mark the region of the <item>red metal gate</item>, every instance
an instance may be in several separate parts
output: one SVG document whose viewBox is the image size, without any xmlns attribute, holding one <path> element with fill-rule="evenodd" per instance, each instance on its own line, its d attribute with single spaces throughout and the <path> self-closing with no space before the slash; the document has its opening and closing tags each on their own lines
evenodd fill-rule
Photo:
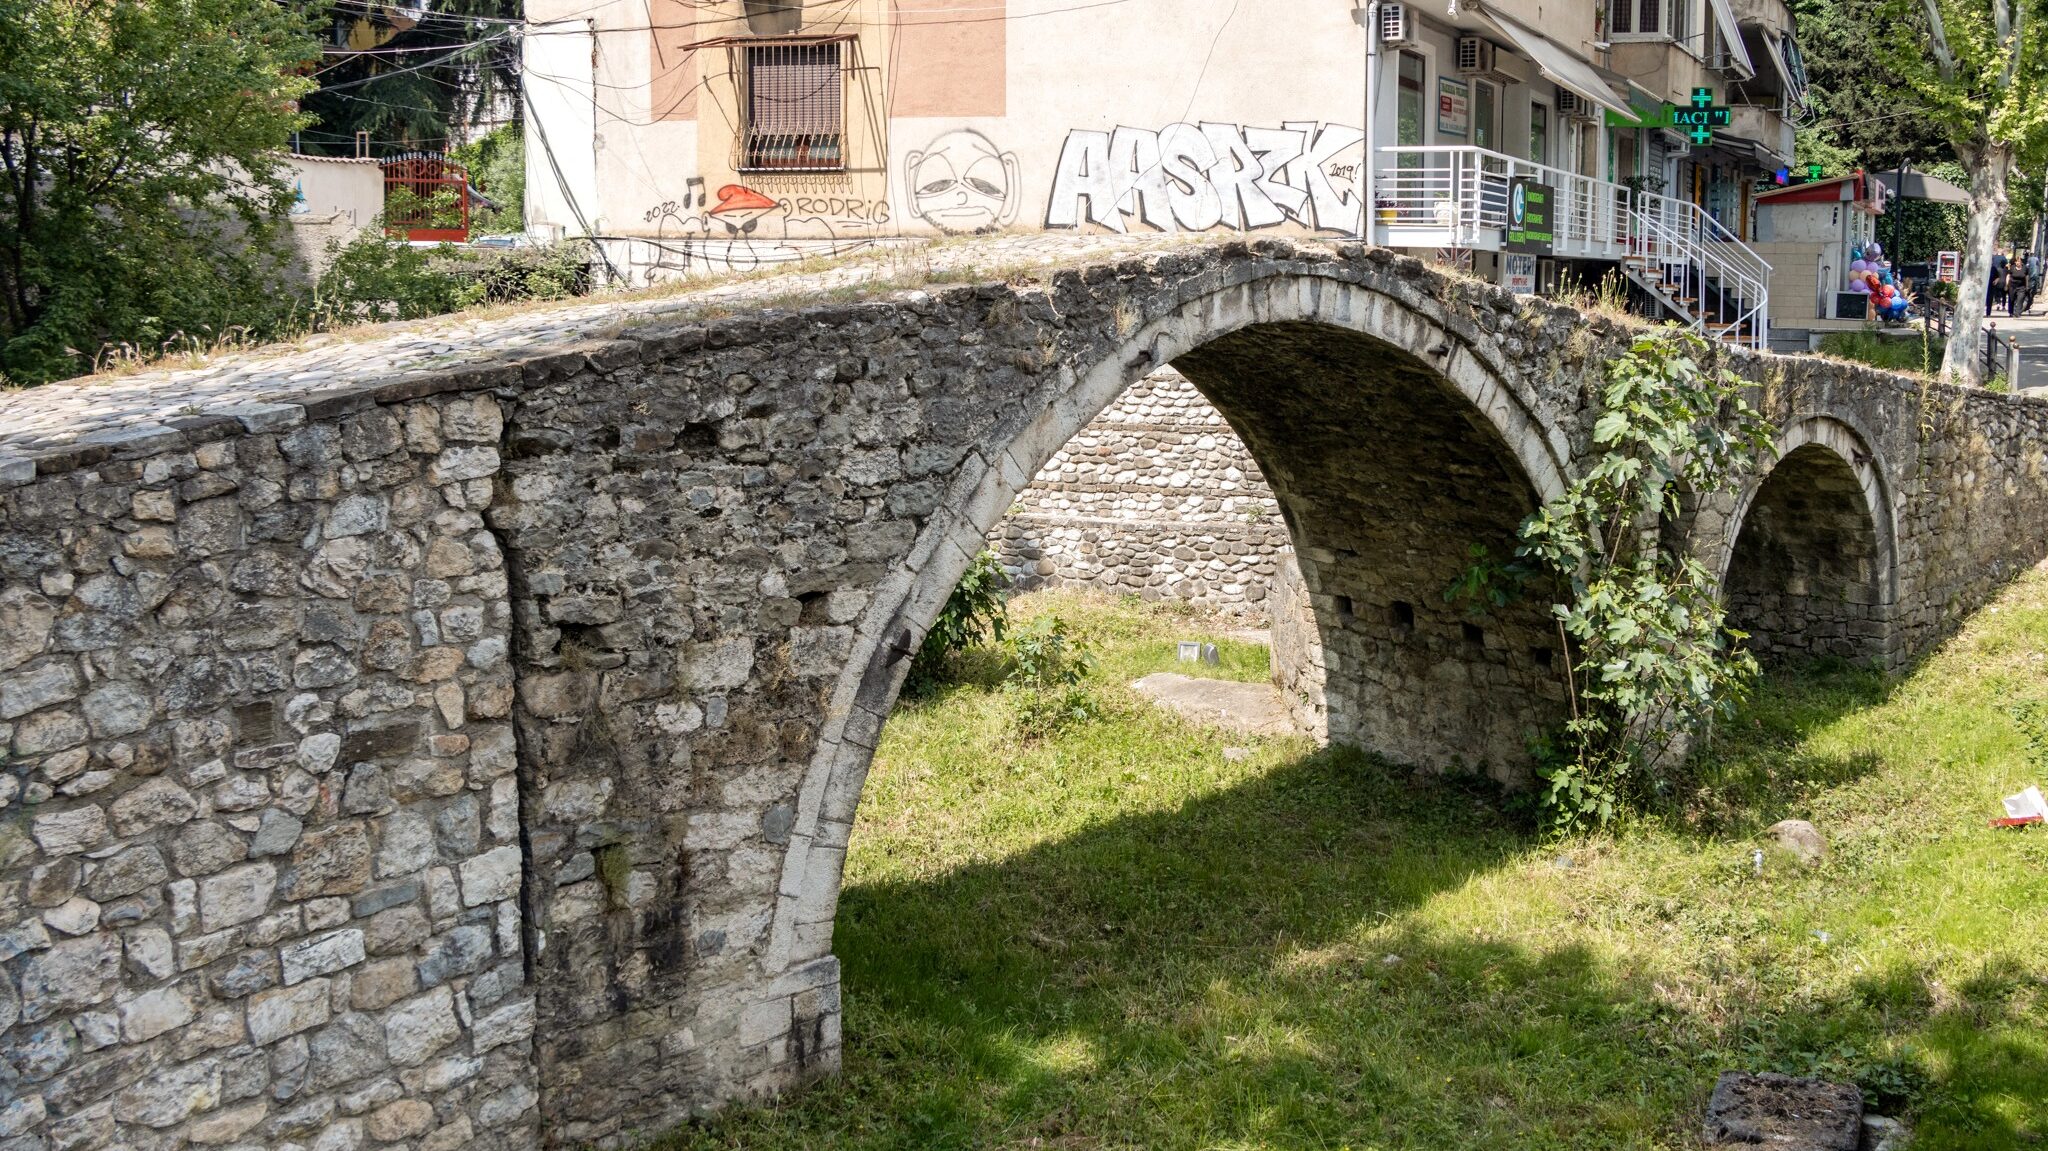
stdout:
<svg viewBox="0 0 2048 1151">
<path fill-rule="evenodd" d="M 467 242 L 470 222 L 467 171 L 444 156 L 418 153 L 392 157 L 381 162 L 384 179 L 385 226 L 388 232 L 404 235 L 409 240 L 443 242 Z"/>
</svg>

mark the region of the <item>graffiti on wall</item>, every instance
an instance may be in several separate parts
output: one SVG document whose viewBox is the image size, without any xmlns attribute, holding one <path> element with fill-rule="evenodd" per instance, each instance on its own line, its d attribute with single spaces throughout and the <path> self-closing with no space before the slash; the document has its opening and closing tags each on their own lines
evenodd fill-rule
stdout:
<svg viewBox="0 0 2048 1151">
<path fill-rule="evenodd" d="M 972 129 L 956 129 L 937 136 L 924 149 L 909 151 L 904 164 L 904 184 L 909 196 L 909 215 L 947 234 L 973 234 L 997 231 L 1013 223 L 1019 211 L 1019 162 L 1015 153 L 1003 151 L 980 132 Z"/>
<path fill-rule="evenodd" d="M 1357 156 L 1344 156 L 1361 148 L 1364 136 L 1360 129 L 1312 121 L 1290 121 L 1277 128 L 1207 122 L 1171 124 L 1157 131 L 1119 126 L 1113 131 L 1070 130 L 1063 146 L 1047 210 L 1047 227 L 1076 228 L 1086 221 L 1122 234 L 1134 220 L 1159 231 L 1200 231 L 1221 226 L 1242 230 L 1272 227 L 1289 221 L 1313 229 L 1355 233 L 1362 222 L 1362 203 L 1356 186 Z"/>
<path fill-rule="evenodd" d="M 832 196 L 774 196 L 744 184 L 725 184 L 711 197 L 702 192 L 703 178 L 687 179 L 684 199 L 663 201 L 644 212 L 641 223 L 654 226 L 655 238 L 635 246 L 635 271 L 627 275 L 634 287 L 691 275 L 750 271 L 764 266 L 859 250 L 883 232 L 891 217 L 888 201 Z M 648 259 L 639 259 L 639 247 L 645 247 Z"/>
</svg>

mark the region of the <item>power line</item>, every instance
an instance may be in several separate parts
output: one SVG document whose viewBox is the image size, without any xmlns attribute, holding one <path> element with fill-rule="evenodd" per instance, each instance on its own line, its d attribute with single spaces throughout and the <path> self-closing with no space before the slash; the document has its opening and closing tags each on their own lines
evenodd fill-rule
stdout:
<svg viewBox="0 0 2048 1151">
<path fill-rule="evenodd" d="M 337 92 L 397 76 L 421 71 L 438 65 L 479 47 L 510 38 L 516 34 L 509 32 L 460 46 L 449 51 L 448 55 L 440 59 L 427 61 L 420 64 L 384 72 L 356 80 L 321 87 L 308 95 L 315 95 Z"/>
</svg>

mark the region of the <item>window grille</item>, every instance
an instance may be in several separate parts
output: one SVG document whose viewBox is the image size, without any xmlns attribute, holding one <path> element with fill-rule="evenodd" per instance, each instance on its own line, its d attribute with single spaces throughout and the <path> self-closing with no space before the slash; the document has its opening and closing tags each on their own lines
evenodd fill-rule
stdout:
<svg viewBox="0 0 2048 1151">
<path fill-rule="evenodd" d="M 746 44 L 743 51 L 746 120 L 738 166 L 740 170 L 815 172 L 844 170 L 844 89 L 841 42 Z"/>
</svg>

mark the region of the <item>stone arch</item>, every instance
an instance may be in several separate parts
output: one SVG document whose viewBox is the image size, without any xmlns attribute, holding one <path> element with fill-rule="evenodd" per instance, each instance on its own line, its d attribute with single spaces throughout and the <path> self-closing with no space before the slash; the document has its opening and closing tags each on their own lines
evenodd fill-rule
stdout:
<svg viewBox="0 0 2048 1151">
<path fill-rule="evenodd" d="M 770 976 L 828 956 L 843 864 L 852 823 L 878 737 L 922 635 L 1005 510 L 1052 455 L 1138 378 L 1159 364 L 1181 365 L 1214 402 L 1218 399 L 1201 379 L 1218 375 L 1226 364 L 1187 365 L 1188 357 L 1253 332 L 1302 334 L 1310 330 L 1337 337 L 1351 357 L 1375 352 L 1433 380 L 1440 392 L 1433 415 L 1456 409 L 1475 438 L 1489 438 L 1502 454 L 1501 469 L 1525 487 L 1527 507 L 1514 507 L 1507 523 L 1566 489 L 1569 471 L 1567 438 L 1543 417 L 1534 392 L 1495 346 L 1432 300 L 1413 302 L 1356 281 L 1280 267 L 1218 286 L 1198 283 L 1163 304 L 1149 321 L 1130 321 L 1106 351 L 1076 369 L 1065 367 L 1043 405 L 987 439 L 960 468 L 941 506 L 949 509 L 924 526 L 906 561 L 878 586 L 831 699 L 798 800 L 762 968 Z M 1350 558 L 1319 548 L 1301 557 L 1304 577 L 1323 633 L 1358 621 L 1360 604 L 1328 591 L 1330 572 Z M 1305 503 L 1289 486 L 1288 470 L 1267 467 L 1274 430 L 1240 427 L 1243 405 L 1218 404 L 1271 479 L 1293 534 Z M 1547 648 L 1513 648 L 1511 658 L 1549 677 Z M 1331 680 L 1357 672 L 1358 651 L 1333 655 Z M 1475 625 L 1452 625 L 1452 632 L 1478 652 L 1486 642 Z M 1331 724 L 1334 738 L 1356 743 L 1360 726 L 1356 718 Z M 1414 629 L 1414 601 L 1407 602 L 1409 618 L 1380 620 L 1388 627 Z M 1512 736 L 1518 754 L 1529 728 L 1517 727 Z M 1237 354 L 1256 355 L 1259 349 L 1245 344 Z M 1449 576 L 1434 586 L 1439 601 Z"/>
<path fill-rule="evenodd" d="M 1729 511 L 1717 571 L 1730 626 L 1750 633 L 1752 649 L 1766 660 L 1833 655 L 1883 665 L 1891 655 L 1890 616 L 1897 598 L 1896 511 L 1886 478 L 1889 473 L 1868 436 L 1840 415 L 1808 415 L 1785 426 L 1776 439 L 1773 464 L 1741 493 Z"/>
</svg>

